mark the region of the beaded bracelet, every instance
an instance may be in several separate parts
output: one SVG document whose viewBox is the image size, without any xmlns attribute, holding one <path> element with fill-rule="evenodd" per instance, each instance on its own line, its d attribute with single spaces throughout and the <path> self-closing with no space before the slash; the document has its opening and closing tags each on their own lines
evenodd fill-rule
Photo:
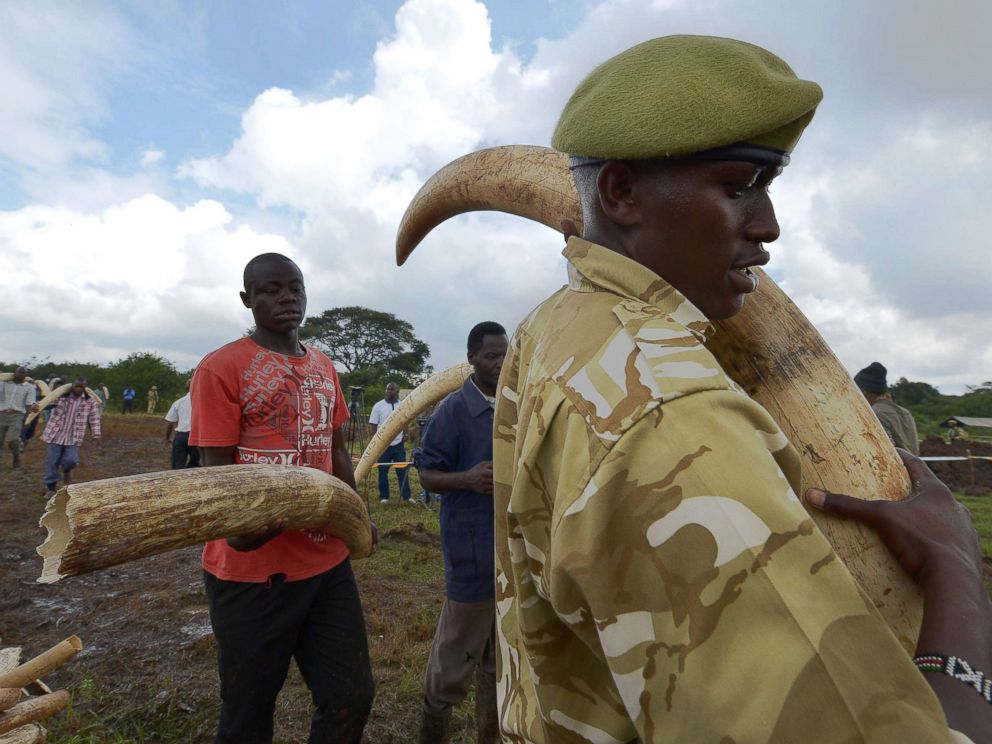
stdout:
<svg viewBox="0 0 992 744">
<path fill-rule="evenodd" d="M 958 657 L 935 654 L 923 654 L 912 657 L 914 664 L 923 672 L 933 672 L 946 674 L 973 687 L 987 702 L 992 703 L 992 679 L 980 671 L 973 670 L 968 662 Z"/>
</svg>

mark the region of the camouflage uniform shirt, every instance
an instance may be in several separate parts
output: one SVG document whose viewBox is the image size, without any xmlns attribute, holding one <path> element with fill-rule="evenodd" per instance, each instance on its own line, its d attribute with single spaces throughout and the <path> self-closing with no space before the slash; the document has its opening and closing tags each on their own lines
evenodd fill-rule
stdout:
<svg viewBox="0 0 992 744">
<path fill-rule="evenodd" d="M 503 369 L 494 425 L 499 716 L 505 742 L 701 742 L 948 742 L 949 732 L 934 694 L 799 503 L 800 459 L 768 413 L 738 388 L 702 344 L 712 328 L 704 316 L 675 289 L 643 266 L 604 248 L 573 237 L 568 244 L 569 284 L 538 307 L 517 329 Z"/>
</svg>

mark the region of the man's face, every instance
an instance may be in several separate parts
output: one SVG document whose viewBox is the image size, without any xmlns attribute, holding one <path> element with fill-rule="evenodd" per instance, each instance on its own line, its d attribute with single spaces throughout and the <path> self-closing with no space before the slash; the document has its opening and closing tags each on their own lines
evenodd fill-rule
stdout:
<svg viewBox="0 0 992 744">
<path fill-rule="evenodd" d="M 70 393 L 74 396 L 78 398 L 84 394 L 86 385 L 85 381 L 77 381 L 73 383 Z"/>
<path fill-rule="evenodd" d="M 306 308 L 306 294 L 302 274 L 294 262 L 280 260 L 271 260 L 262 262 L 253 267 L 251 282 L 247 290 L 241 293 L 242 302 L 252 311 L 256 326 L 275 333 L 286 333 L 298 328 L 304 319 Z"/>
<path fill-rule="evenodd" d="M 781 169 L 735 161 L 685 163 L 637 163 L 633 165 L 634 195 L 637 199 L 639 226 L 633 245 L 627 250 L 631 257 L 669 282 L 711 320 L 730 318 L 742 309 L 745 297 L 757 288 L 757 278 L 747 268 L 765 264 L 769 257 L 761 245 L 778 239 L 779 229 L 767 187 Z"/>
<path fill-rule="evenodd" d="M 398 398 L 398 386 L 394 383 L 388 383 L 385 389 L 385 400 L 391 403 L 395 402 Z"/>
<path fill-rule="evenodd" d="M 496 388 L 504 359 L 507 352 L 508 344 L 506 335 L 485 335 L 480 348 L 476 352 L 468 354 L 468 361 L 473 366 L 476 378 L 479 382 L 489 387 Z"/>
<path fill-rule="evenodd" d="M 26 370 L 23 368 L 17 368 L 14 373 L 13 377 L 13 381 L 18 384 L 20 384 L 24 382 L 26 378 Z"/>
</svg>

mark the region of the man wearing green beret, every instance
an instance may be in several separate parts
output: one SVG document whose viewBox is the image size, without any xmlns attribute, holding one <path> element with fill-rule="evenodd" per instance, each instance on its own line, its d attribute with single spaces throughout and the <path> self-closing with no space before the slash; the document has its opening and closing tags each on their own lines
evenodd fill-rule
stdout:
<svg viewBox="0 0 992 744">
<path fill-rule="evenodd" d="M 682 36 L 651 40 L 606 61 L 579 86 L 561 115 L 552 145 L 569 155 L 583 210 L 584 237 L 571 236 L 565 249 L 570 283 L 531 313 L 518 328 L 503 367 L 494 427 L 499 704 L 504 741 L 549 744 L 560 742 L 948 742 L 948 723 L 979 741 L 992 730 L 992 706 L 982 699 L 982 678 L 920 673 L 798 502 L 800 459 L 770 416 L 729 378 L 704 345 L 712 323 L 736 314 L 758 283 L 750 268 L 764 264 L 780 231 L 768 192 L 822 98 L 817 84 L 800 80 L 782 60 L 753 45 L 728 39 Z M 818 507 L 874 525 L 905 567 L 918 575 L 927 601 L 921 650 L 968 659 L 971 669 L 992 672 L 992 606 L 982 587 L 978 542 L 965 512 L 921 463 L 908 463 L 920 494 L 903 504 L 865 502 L 819 491 L 807 497 Z"/>
</svg>

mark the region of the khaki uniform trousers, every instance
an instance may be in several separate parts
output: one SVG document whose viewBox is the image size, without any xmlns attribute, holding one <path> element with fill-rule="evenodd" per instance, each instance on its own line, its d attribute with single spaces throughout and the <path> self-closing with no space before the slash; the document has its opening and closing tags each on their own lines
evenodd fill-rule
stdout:
<svg viewBox="0 0 992 744">
<path fill-rule="evenodd" d="M 440 614 L 425 674 L 424 706 L 430 713 L 439 714 L 463 701 L 466 696 L 476 669 L 482 674 L 494 677 L 496 672 L 495 651 L 495 599 L 472 603 L 464 603 L 446 599 Z"/>
</svg>

